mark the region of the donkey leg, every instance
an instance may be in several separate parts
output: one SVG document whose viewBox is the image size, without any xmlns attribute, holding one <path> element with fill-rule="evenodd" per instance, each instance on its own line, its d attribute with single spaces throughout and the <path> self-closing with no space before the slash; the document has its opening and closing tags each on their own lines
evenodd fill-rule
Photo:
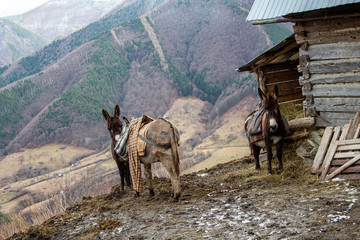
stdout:
<svg viewBox="0 0 360 240">
<path fill-rule="evenodd" d="M 147 183 L 149 190 L 151 196 L 154 196 L 155 195 L 152 181 L 152 175 L 151 164 L 144 164 L 145 171 L 145 175 L 147 182 Z"/>
<path fill-rule="evenodd" d="M 180 174 L 178 170 L 179 168 L 176 166 L 174 161 L 172 161 L 171 155 L 166 155 L 168 156 L 163 156 L 163 158 L 161 160 L 162 165 L 166 168 L 170 176 L 170 179 L 172 184 L 173 192 L 173 200 L 177 202 L 181 194 L 180 178 Z"/>
<path fill-rule="evenodd" d="M 118 167 L 120 177 L 121 185 L 121 190 L 124 191 L 124 186 L 125 180 L 124 182 L 125 176 L 125 169 L 126 171 L 125 167 L 124 163 L 123 163 L 117 159 L 115 159 L 115 161 Z"/>
<path fill-rule="evenodd" d="M 283 141 L 282 140 L 278 142 L 276 146 L 277 156 L 279 164 L 279 170 L 282 170 L 283 169 L 282 156 L 283 145 Z"/>
<path fill-rule="evenodd" d="M 258 146 L 254 144 L 252 144 L 251 147 L 251 149 L 253 156 L 255 164 L 255 169 L 259 170 L 260 168 L 259 156 L 261 148 L 261 147 Z"/>
<path fill-rule="evenodd" d="M 269 175 L 272 174 L 272 168 L 271 163 L 273 155 L 272 152 L 272 148 L 271 144 L 268 144 L 266 147 L 267 152 L 268 168 L 268 173 Z"/>
</svg>

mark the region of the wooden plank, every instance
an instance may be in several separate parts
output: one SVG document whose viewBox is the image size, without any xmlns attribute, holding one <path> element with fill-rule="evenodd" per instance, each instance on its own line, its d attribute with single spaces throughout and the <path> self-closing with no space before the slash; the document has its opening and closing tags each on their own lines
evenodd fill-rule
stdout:
<svg viewBox="0 0 360 240">
<path fill-rule="evenodd" d="M 312 84 L 327 84 L 346 83 L 359 83 L 360 81 L 360 73 L 358 72 L 351 72 L 347 73 L 343 73 L 327 74 L 312 74 L 309 80 Z"/>
<path fill-rule="evenodd" d="M 284 71 L 290 71 L 295 70 L 297 71 L 298 60 L 295 60 L 295 61 L 283 63 L 277 64 L 273 64 L 265 66 L 262 68 L 264 73 L 266 74 L 279 72 Z"/>
<path fill-rule="evenodd" d="M 338 144 L 340 146 L 354 144 L 360 144 L 360 139 L 350 139 L 348 140 L 340 140 Z"/>
<path fill-rule="evenodd" d="M 360 152 L 358 151 L 356 152 L 339 152 L 335 153 L 333 158 L 336 159 L 352 158 L 360 154 Z"/>
<path fill-rule="evenodd" d="M 325 164 L 326 159 L 328 159 L 334 155 L 336 150 L 337 149 L 334 149 L 334 153 L 333 151 L 332 156 L 330 156 L 329 156 L 331 153 L 330 149 L 331 145 L 332 147 L 339 142 L 338 139 L 340 135 L 341 129 L 341 127 L 340 126 L 336 126 L 333 131 L 333 133 L 330 144 L 326 152 L 326 154 L 321 167 L 319 171 L 318 172 L 322 173 L 324 171 L 326 163 Z M 330 160 L 328 160 L 328 161 L 332 161 Z"/>
<path fill-rule="evenodd" d="M 355 139 L 359 138 L 360 132 L 360 125 L 358 125 L 357 129 L 354 135 L 354 139 Z"/>
<path fill-rule="evenodd" d="M 317 174 L 320 166 L 321 166 L 322 163 L 326 153 L 327 152 L 330 141 L 333 134 L 334 127 L 326 127 L 325 130 L 324 134 L 321 140 L 321 142 L 316 155 L 314 159 L 311 171 L 312 174 Z"/>
<path fill-rule="evenodd" d="M 355 165 L 351 164 L 351 166 L 347 166 L 346 168 L 342 170 L 338 173 L 336 174 L 343 173 L 360 173 L 360 165 Z M 344 166 L 343 164 L 342 166 L 338 167 L 330 167 L 328 174 L 326 178 L 332 174 L 333 173 L 340 169 L 340 168 Z M 346 164 L 351 160 L 348 160 L 345 164 Z M 326 180 L 328 180 L 327 178 Z"/>
<path fill-rule="evenodd" d="M 346 167 L 346 168 L 342 170 L 338 173 L 336 174 L 343 173 L 360 173 L 360 165 L 355 165 L 355 163 L 350 164 L 352 165 Z M 347 162 L 339 167 L 340 166 L 333 166 L 333 165 L 331 162 L 332 167 L 329 168 L 328 177 L 331 173 L 335 172 L 342 167 L 347 164 L 352 160 L 347 160 Z M 360 153 L 358 159 L 355 161 L 358 162 L 360 158 Z M 355 156 L 354 158 L 356 158 Z"/>
<path fill-rule="evenodd" d="M 343 171 L 354 163 L 360 159 L 360 154 L 359 154 L 353 158 L 347 162 L 347 163 L 340 167 L 336 170 L 327 176 L 325 179 L 326 180 L 332 179 L 334 177 L 338 174 Z M 353 167 L 356 168 L 356 172 L 360 172 L 360 167 Z"/>
<path fill-rule="evenodd" d="M 360 123 L 360 112 L 357 112 L 355 115 L 354 119 L 349 126 L 348 134 L 347 135 L 345 139 L 353 139 L 355 134 L 356 130 L 358 127 Z"/>
<path fill-rule="evenodd" d="M 296 93 L 284 96 L 280 96 L 278 99 L 278 102 L 281 103 L 292 101 L 299 100 L 304 100 L 304 97 L 301 92 L 297 92 L 299 93 Z"/>
<path fill-rule="evenodd" d="M 316 97 L 360 97 L 360 84 L 340 84 L 332 85 L 334 84 L 330 85 L 314 85 L 312 86 L 312 90 L 309 92 L 304 92 L 303 90 L 303 94 L 306 95 L 310 94 Z"/>
<path fill-rule="evenodd" d="M 327 174 L 331 164 L 331 162 L 336 151 L 338 143 L 338 141 L 334 141 L 336 142 L 332 142 L 326 155 L 323 165 L 321 173 L 320 180 L 324 181 Z M 334 134 L 335 136 L 335 131 Z M 333 137 L 334 139 L 334 136 Z"/>
<path fill-rule="evenodd" d="M 269 73 L 265 74 L 265 75 L 267 79 L 282 80 L 293 80 L 298 79 L 298 78 L 301 74 L 296 70 L 291 70 L 293 71 L 274 72 Z"/>
<path fill-rule="evenodd" d="M 344 160 L 338 159 L 340 160 L 335 159 L 333 161 L 332 159 L 331 165 L 334 166 L 339 166 L 343 165 L 349 161 L 348 159 Z M 360 160 L 359 160 L 355 162 L 354 165 L 360 165 Z"/>
<path fill-rule="evenodd" d="M 330 60 L 316 61 L 311 61 L 308 67 L 310 72 L 310 73 L 314 74 L 315 73 L 336 73 L 355 72 L 359 72 L 360 60 L 360 59 L 338 59 L 334 60 Z"/>
<path fill-rule="evenodd" d="M 360 174 L 339 174 L 338 177 L 345 180 L 360 180 Z"/>
<path fill-rule="evenodd" d="M 353 151 L 360 150 L 360 144 L 349 144 L 351 145 L 346 145 L 338 146 L 338 151 Z"/>
<path fill-rule="evenodd" d="M 343 59 L 341 58 L 352 58 L 359 57 L 360 47 L 360 43 L 352 43 L 348 44 L 344 43 L 344 44 L 335 43 L 331 43 L 329 44 L 324 44 L 310 45 L 307 51 L 304 51 L 300 50 L 300 55 L 309 55 L 311 61 L 318 60 Z"/>
<path fill-rule="evenodd" d="M 345 140 L 347 133 L 348 135 L 349 124 L 348 124 L 344 125 L 344 127 L 342 128 L 342 132 L 339 140 Z"/>
</svg>

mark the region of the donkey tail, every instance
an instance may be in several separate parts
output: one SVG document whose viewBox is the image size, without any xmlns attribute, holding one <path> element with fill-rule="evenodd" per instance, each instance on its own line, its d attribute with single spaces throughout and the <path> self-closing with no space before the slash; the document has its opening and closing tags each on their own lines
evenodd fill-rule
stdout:
<svg viewBox="0 0 360 240">
<path fill-rule="evenodd" d="M 176 139 L 176 134 L 174 126 L 169 121 L 170 127 L 172 130 L 172 135 L 170 140 L 171 142 L 171 147 L 172 155 L 175 167 L 176 174 L 180 175 L 180 163 L 178 149 L 178 143 Z"/>
</svg>

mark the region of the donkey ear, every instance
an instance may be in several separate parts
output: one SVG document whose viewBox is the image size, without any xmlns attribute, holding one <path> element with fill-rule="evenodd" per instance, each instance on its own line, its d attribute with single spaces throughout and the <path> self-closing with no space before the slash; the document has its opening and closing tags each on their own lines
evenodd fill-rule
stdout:
<svg viewBox="0 0 360 240">
<path fill-rule="evenodd" d="M 104 109 L 102 109 L 102 113 L 105 120 L 107 121 L 110 117 L 110 116 L 106 110 Z"/>
<path fill-rule="evenodd" d="M 274 90 L 274 95 L 275 99 L 278 99 L 279 92 L 278 87 L 279 86 L 275 85 Z"/>
<path fill-rule="evenodd" d="M 266 96 L 264 92 L 258 87 L 258 94 L 262 100 L 266 100 Z"/>
<path fill-rule="evenodd" d="M 124 116 L 123 115 L 123 119 L 125 123 L 125 124 L 129 124 L 131 122 Z"/>
<path fill-rule="evenodd" d="M 118 105 L 116 104 L 114 111 L 114 117 L 119 118 L 120 118 L 120 109 Z"/>
</svg>

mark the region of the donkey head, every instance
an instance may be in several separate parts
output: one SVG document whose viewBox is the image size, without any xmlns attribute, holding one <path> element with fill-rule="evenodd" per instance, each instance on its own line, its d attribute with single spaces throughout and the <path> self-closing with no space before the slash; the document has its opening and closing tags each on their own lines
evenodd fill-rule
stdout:
<svg viewBox="0 0 360 240">
<path fill-rule="evenodd" d="M 268 120 L 266 124 L 270 131 L 271 132 L 276 132 L 278 129 L 279 124 L 281 121 L 281 115 L 278 102 L 278 89 L 277 85 L 276 85 L 273 92 L 265 94 L 259 87 L 258 89 L 258 93 L 262 100 L 262 104 L 266 114 L 267 114 L 267 118 Z"/>
<path fill-rule="evenodd" d="M 118 139 L 120 136 L 122 129 L 123 126 L 121 121 L 120 120 L 120 109 L 118 105 L 116 105 L 114 111 L 114 116 L 110 116 L 108 112 L 104 109 L 102 109 L 102 113 L 104 118 L 107 122 L 107 127 L 110 133 L 111 139 L 114 141 L 118 140 Z"/>
</svg>

